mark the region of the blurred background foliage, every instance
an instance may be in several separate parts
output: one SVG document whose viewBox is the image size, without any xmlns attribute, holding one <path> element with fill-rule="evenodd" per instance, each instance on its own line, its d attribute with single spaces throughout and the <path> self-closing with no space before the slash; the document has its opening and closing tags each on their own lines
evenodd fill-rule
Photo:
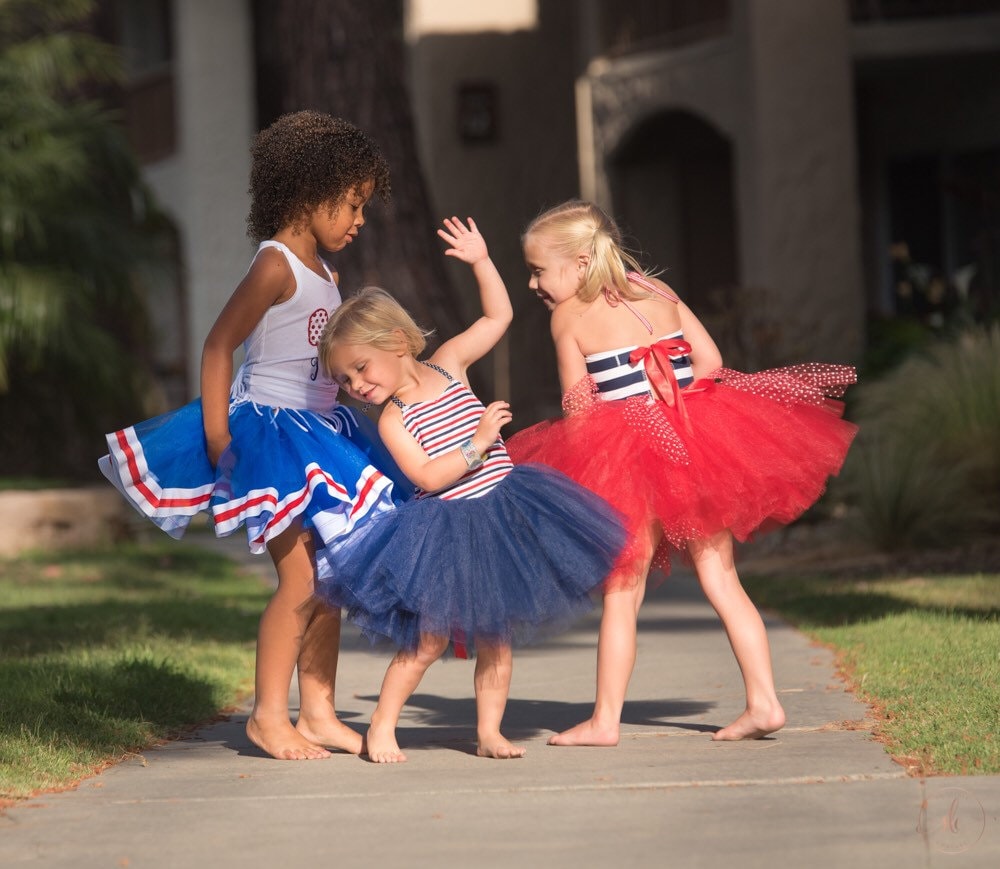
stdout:
<svg viewBox="0 0 1000 869">
<path fill-rule="evenodd" d="M 852 528 L 879 550 L 888 551 L 960 545 L 974 538 L 993 535 L 1000 529 L 1000 324 L 993 322 L 930 337 L 900 355 L 903 361 L 862 381 L 852 394 L 850 417 L 861 430 L 832 492 L 852 507 Z"/>
<path fill-rule="evenodd" d="M 0 420 L 0 476 L 92 478 L 110 420 L 142 417 L 151 332 L 144 304 L 144 287 L 154 270 L 170 267 L 175 232 L 151 200 L 118 119 L 101 98 L 120 80 L 120 61 L 115 50 L 85 30 L 94 5 L 90 0 L 3 0 L 0 4 Z"/>
</svg>

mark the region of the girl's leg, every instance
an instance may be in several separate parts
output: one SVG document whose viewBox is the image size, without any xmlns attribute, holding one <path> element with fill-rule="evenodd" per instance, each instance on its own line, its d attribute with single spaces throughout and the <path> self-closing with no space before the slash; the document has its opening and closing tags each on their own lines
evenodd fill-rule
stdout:
<svg viewBox="0 0 1000 869">
<path fill-rule="evenodd" d="M 262 615 L 258 631 L 254 705 L 247 723 L 246 731 L 251 741 L 264 751 L 278 759 L 314 759 L 330 756 L 327 750 L 312 742 L 292 726 L 288 712 L 288 692 L 293 672 L 302 647 L 302 641 L 316 605 L 313 598 L 313 582 L 314 572 L 308 534 L 297 523 L 271 541 L 268 549 L 277 570 L 278 587 Z"/>
<path fill-rule="evenodd" d="M 620 721 L 626 693 L 636 659 L 637 638 L 637 617 L 645 589 L 645 574 L 635 579 L 635 586 L 604 595 L 603 611 L 599 631 L 597 661 L 597 687 L 595 705 L 591 718 L 550 738 L 548 744 L 555 745 L 616 746 L 619 740 Z"/>
<path fill-rule="evenodd" d="M 782 727 L 785 722 L 785 715 L 776 694 L 766 631 L 759 613 L 741 585 L 735 566 L 732 537 L 729 531 L 723 531 L 706 540 L 689 543 L 689 551 L 703 591 L 721 619 L 743 676 L 746 692 L 746 709 L 735 721 L 715 733 L 713 738 L 717 740 L 733 740 L 759 738 Z"/>
<path fill-rule="evenodd" d="M 621 716 L 627 689 L 636 660 L 637 650 L 637 616 L 645 594 L 646 579 L 654 550 L 659 538 L 659 531 L 650 528 L 645 531 L 647 557 L 643 568 L 637 576 L 625 578 L 625 582 L 619 584 L 617 575 L 609 576 L 609 583 L 625 585 L 622 590 L 605 594 L 598 639 L 596 700 L 591 718 L 550 738 L 547 742 L 552 745 L 616 746 L 619 740 Z"/>
<path fill-rule="evenodd" d="M 341 611 L 318 602 L 304 635 L 297 663 L 300 703 L 300 710 L 296 728 L 304 737 L 315 744 L 356 754 L 362 752 L 363 736 L 339 720 L 335 710 L 334 693 L 341 635 Z"/>
<path fill-rule="evenodd" d="M 408 759 L 400 750 L 396 739 L 395 732 L 401 710 L 417 686 L 429 666 L 443 654 L 448 644 L 448 638 L 422 633 L 416 652 L 402 651 L 398 652 L 387 669 L 380 692 L 378 704 L 373 714 L 367 736 L 367 753 L 371 761 L 377 763 L 389 763 L 404 762 Z"/>
<path fill-rule="evenodd" d="M 476 648 L 476 663 L 474 680 L 477 711 L 477 752 L 478 756 L 505 759 L 521 757 L 525 754 L 525 749 L 511 744 L 499 731 L 509 693 L 512 671 L 512 651 L 510 645 L 495 645 L 477 639 Z"/>
</svg>

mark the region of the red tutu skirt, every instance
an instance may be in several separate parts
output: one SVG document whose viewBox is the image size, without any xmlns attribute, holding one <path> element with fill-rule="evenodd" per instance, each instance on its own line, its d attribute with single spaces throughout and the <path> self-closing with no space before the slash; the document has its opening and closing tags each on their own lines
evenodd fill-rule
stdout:
<svg viewBox="0 0 1000 869">
<path fill-rule="evenodd" d="M 649 558 L 641 531 L 659 525 L 663 533 L 651 565 L 669 573 L 671 549 L 686 552 L 687 544 L 727 529 L 741 542 L 758 532 L 792 522 L 820 498 L 830 477 L 838 473 L 858 427 L 842 419 L 843 405 L 838 399 L 857 378 L 852 367 L 812 363 L 749 374 L 723 368 L 679 391 L 673 403 L 644 396 L 609 402 L 601 399 L 593 379 L 586 377 L 564 396 L 565 419 L 545 421 L 514 435 L 506 443 L 514 463 L 538 462 L 550 465 L 601 496 L 625 515 L 632 539 L 607 582 L 606 591 L 633 584 Z"/>
</svg>

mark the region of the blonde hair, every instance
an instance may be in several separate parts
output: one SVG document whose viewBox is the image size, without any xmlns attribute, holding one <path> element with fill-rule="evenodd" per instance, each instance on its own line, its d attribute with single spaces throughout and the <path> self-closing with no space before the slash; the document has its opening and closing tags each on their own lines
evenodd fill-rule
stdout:
<svg viewBox="0 0 1000 869">
<path fill-rule="evenodd" d="M 543 243 L 559 256 L 574 258 L 585 252 L 590 257 L 581 287 L 576 294 L 583 302 L 592 302 L 606 287 L 622 299 L 633 300 L 648 298 L 650 293 L 630 283 L 626 274 L 633 270 L 648 277 L 646 272 L 629 252 L 624 249 L 620 230 L 611 217 L 593 203 L 580 200 L 569 200 L 542 213 L 529 224 L 522 235 L 522 245 L 532 236 L 543 239 Z"/>
<path fill-rule="evenodd" d="M 421 329 L 406 310 L 386 290 L 373 286 L 366 286 L 343 302 L 331 315 L 323 331 L 318 348 L 318 356 L 325 375 L 331 376 L 329 361 L 334 347 L 345 345 L 370 345 L 382 350 L 398 350 L 402 344 L 415 358 L 426 347 L 426 339 L 432 332 Z"/>
</svg>

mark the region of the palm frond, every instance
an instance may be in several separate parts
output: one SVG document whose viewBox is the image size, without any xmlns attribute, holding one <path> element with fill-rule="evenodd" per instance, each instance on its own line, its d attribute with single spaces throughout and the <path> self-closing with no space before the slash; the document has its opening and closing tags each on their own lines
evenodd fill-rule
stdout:
<svg viewBox="0 0 1000 869">
<path fill-rule="evenodd" d="M 95 0 L 0 0 L 0 46 L 15 42 L 21 42 L 36 34 L 57 31 L 77 24 L 85 20 L 95 11 Z"/>
<path fill-rule="evenodd" d="M 84 84 L 111 84 L 121 80 L 122 68 L 120 56 L 113 47 L 85 33 L 63 31 L 54 33 L 41 34 L 23 42 L 9 46 L 4 51 L 4 77 L 10 82 L 20 85 L 24 90 L 49 94 L 72 94 Z"/>
<path fill-rule="evenodd" d="M 84 93 L 90 86 L 114 81 L 122 68 L 116 52 L 77 26 L 95 9 L 92 0 L 0 0 L 0 399 L 5 421 L 4 436 L 20 444 L 20 458 L 34 454 L 51 462 L 53 439 L 40 420 L 39 401 L 58 401 L 47 420 L 60 419 L 61 459 L 94 468 L 90 452 L 111 416 L 120 425 L 120 412 L 139 411 L 148 382 L 145 373 L 150 345 L 142 274 L 172 268 L 173 229 L 152 201 L 116 113 Z"/>
<path fill-rule="evenodd" d="M 66 289 L 73 279 L 72 272 L 53 266 L 46 267 L 7 262 L 1 262 L 0 267 L 0 359 L 6 359 L 15 352 L 22 354 L 30 361 L 37 361 L 50 344 L 52 335 L 62 330 L 67 320 L 69 298 Z M 5 364 L 0 376 L 0 391 L 5 391 L 8 386 Z"/>
</svg>

